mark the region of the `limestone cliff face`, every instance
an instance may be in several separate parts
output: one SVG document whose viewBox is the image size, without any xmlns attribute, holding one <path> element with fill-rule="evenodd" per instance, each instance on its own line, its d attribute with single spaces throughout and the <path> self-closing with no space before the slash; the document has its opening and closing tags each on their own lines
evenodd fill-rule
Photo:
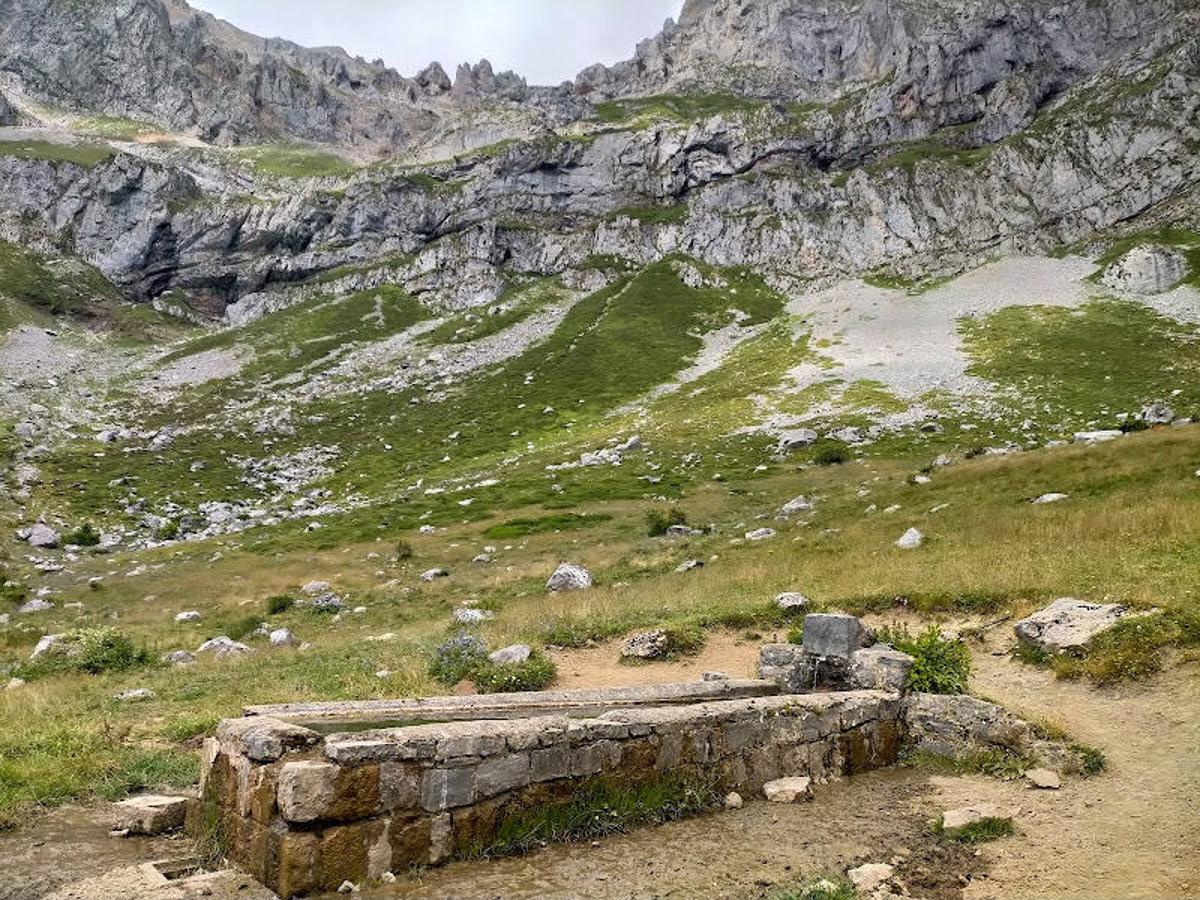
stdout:
<svg viewBox="0 0 1200 900">
<path fill-rule="evenodd" d="M 1160 0 L 1106 3 L 999 0 L 985 4 L 887 0 L 757 3 L 689 2 L 679 23 L 639 50 L 637 59 L 594 78 L 619 95 L 681 89 L 699 74 L 737 74 L 752 42 L 773 91 L 792 78 L 789 97 L 827 97 L 801 107 L 775 98 L 697 120 L 601 125 L 582 118 L 561 138 L 543 123 L 572 117 L 577 98 L 530 88 L 483 65 L 462 68 L 453 81 L 437 66 L 410 83 L 332 51 L 306 51 L 276 42 L 239 50 L 227 35 L 221 45 L 254 67 L 299 60 L 334 85 L 312 95 L 321 101 L 305 113 L 307 94 L 287 94 L 288 123 L 337 136 L 353 133 L 362 119 L 333 117 L 341 97 L 377 97 L 383 111 L 393 90 L 419 98 L 398 109 L 470 110 L 476 136 L 514 114 L 530 135 L 489 151 L 426 166 L 417 175 L 400 159 L 339 181 L 264 178 L 184 153 L 131 149 L 94 168 L 0 156 L 0 238 L 70 248 L 98 265 L 133 297 L 146 300 L 177 288 L 212 313 L 242 320 L 318 289 L 355 288 L 386 277 L 439 305 L 490 303 L 511 273 L 571 274 L 595 256 L 617 255 L 641 263 L 683 252 L 717 264 L 751 265 L 782 285 L 886 267 L 911 275 L 956 268 L 998 252 L 1035 250 L 1083 240 L 1175 198 L 1194 196 L 1200 167 L 1200 13 Z M 187 121 L 219 118 L 254 131 L 267 121 L 255 103 L 243 109 L 208 82 L 183 91 L 97 87 L 113 104 L 123 95 Z M 37 68 L 37 54 L 12 39 L 11 23 L 0 37 L 3 68 L 23 67 L 22 84 L 53 92 L 78 75 L 71 56 Z M 221 26 L 178 12 L 143 21 L 174 36 Z M 117 0 L 112 10 L 169 10 L 156 0 Z M 343 267 L 355 270 L 310 288 L 305 279 Z M 65 0 L 0 0 L 0 5 L 54 7 Z M 238 67 L 220 90 L 242 91 Z M 371 263 L 400 256 L 405 263 L 373 270 Z"/>
</svg>

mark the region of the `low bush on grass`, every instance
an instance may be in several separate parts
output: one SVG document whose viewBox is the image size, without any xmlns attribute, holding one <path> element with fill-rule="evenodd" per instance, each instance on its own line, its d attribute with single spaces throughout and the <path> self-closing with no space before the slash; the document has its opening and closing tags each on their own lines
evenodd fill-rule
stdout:
<svg viewBox="0 0 1200 900">
<path fill-rule="evenodd" d="M 91 523 L 84 523 L 66 535 L 64 542 L 67 545 L 74 545 L 80 547 L 92 547 L 97 546 L 100 542 L 100 534 Z"/>
<path fill-rule="evenodd" d="M 821 466 L 831 466 L 843 464 L 849 462 L 851 458 L 849 450 L 844 444 L 829 444 L 818 449 L 813 457 L 813 462 Z"/>
<path fill-rule="evenodd" d="M 906 686 L 910 691 L 940 694 L 960 694 L 966 692 L 970 673 L 970 651 L 962 642 L 943 639 L 935 625 L 915 636 L 911 635 L 906 628 L 881 629 L 878 633 L 878 639 L 915 658 L 906 680 Z"/>
<path fill-rule="evenodd" d="M 987 817 L 949 833 L 945 831 L 942 822 L 938 822 L 935 828 L 936 833 L 949 839 L 966 844 L 977 844 L 991 841 L 1014 834 L 1014 829 L 1011 819 L 999 817 Z"/>
<path fill-rule="evenodd" d="M 481 639 L 467 632 L 461 632 L 438 647 L 429 666 L 429 675 L 442 684 L 450 687 L 464 680 L 472 680 L 480 693 L 524 692 L 541 690 L 552 684 L 558 673 L 554 663 L 539 650 L 534 650 L 524 663 L 497 664 L 490 661 L 487 648 Z"/>
<path fill-rule="evenodd" d="M 647 533 L 651 537 L 657 537 L 665 535 L 672 526 L 684 526 L 688 524 L 686 514 L 678 508 L 673 507 L 667 510 L 657 509 L 652 509 L 646 512 Z"/>
<path fill-rule="evenodd" d="M 1085 777 L 1092 777 L 1101 773 L 1107 768 L 1107 760 L 1104 752 L 1092 746 L 1076 743 L 1072 743 L 1069 748 L 1075 755 L 1079 763 L 1079 774 Z"/>
<path fill-rule="evenodd" d="M 270 596 L 265 602 L 267 614 L 271 616 L 282 614 L 292 608 L 295 604 L 296 600 L 293 596 L 286 594 Z"/>
<path fill-rule="evenodd" d="M 53 649 L 19 667 L 16 674 L 27 680 L 58 673 L 75 672 L 90 674 L 127 671 L 148 665 L 153 660 L 149 651 L 134 644 L 131 639 L 116 628 L 105 626 L 75 630 L 64 635 L 61 642 L 61 650 Z"/>
<path fill-rule="evenodd" d="M 492 843 L 475 848 L 466 855 L 479 858 L 522 854 L 537 849 L 547 843 L 588 840 L 626 831 L 637 826 L 675 821 L 716 808 L 721 799 L 713 785 L 680 777 L 667 777 L 650 781 L 630 784 L 606 777 L 597 777 L 578 787 L 567 800 L 545 803 L 529 808 L 521 808 L 501 821 Z"/>
</svg>

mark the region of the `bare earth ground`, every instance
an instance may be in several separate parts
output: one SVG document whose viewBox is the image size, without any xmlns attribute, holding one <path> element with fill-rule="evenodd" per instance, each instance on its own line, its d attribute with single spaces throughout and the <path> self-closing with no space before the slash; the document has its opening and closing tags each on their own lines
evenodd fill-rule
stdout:
<svg viewBox="0 0 1200 900">
<path fill-rule="evenodd" d="M 898 862 L 902 881 L 913 897 L 1005 900 L 1030 897 L 1079 900 L 1200 897 L 1200 683 L 1194 665 L 1174 669 L 1143 685 L 1106 689 L 1055 680 L 1051 673 L 1014 663 L 1006 654 L 1011 634 L 1005 625 L 989 632 L 986 643 L 975 648 L 973 691 L 1067 730 L 1075 738 L 1105 751 L 1109 770 L 1095 779 L 1068 778 L 1059 792 L 1033 791 L 1023 784 L 982 777 L 946 777 L 908 768 L 877 772 L 818 787 L 815 802 L 790 807 L 750 801 L 744 808 L 583 844 L 551 846 L 527 857 L 455 864 L 364 891 L 366 897 L 481 898 L 762 898 L 811 874 L 838 873 L 861 862 Z M 187 856 L 187 841 L 110 839 L 104 808 L 58 810 L 0 839 L 0 900 L 41 896 L 58 887 L 54 900 L 97 900 L 115 896 L 159 900 L 269 896 L 248 880 L 226 873 L 221 880 L 146 888 L 134 866 L 151 860 Z M 558 656 L 562 687 L 689 680 L 716 669 L 735 676 L 752 674 L 760 641 L 717 632 L 700 655 L 680 662 L 633 667 L 615 665 L 619 641 Z M 929 824 L 944 808 L 981 801 L 993 802 L 1012 811 L 1018 835 L 975 849 L 937 840 Z"/>
</svg>

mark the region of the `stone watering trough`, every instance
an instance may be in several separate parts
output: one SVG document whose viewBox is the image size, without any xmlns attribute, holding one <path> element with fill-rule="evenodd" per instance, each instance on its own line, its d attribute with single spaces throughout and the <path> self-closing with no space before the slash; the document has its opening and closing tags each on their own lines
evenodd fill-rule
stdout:
<svg viewBox="0 0 1200 900">
<path fill-rule="evenodd" d="M 951 754 L 964 743 L 1005 745 L 1030 741 L 1029 727 L 997 707 L 967 698 L 905 697 L 897 690 L 842 690 L 806 694 L 813 670 L 835 672 L 840 687 L 854 677 L 889 680 L 896 662 L 893 650 L 880 667 L 863 658 L 817 665 L 802 646 L 776 645 L 764 648 L 762 670 L 771 680 L 726 680 L 627 688 L 392 701 L 302 704 L 248 708 L 242 718 L 223 721 L 205 746 L 200 799 L 189 812 L 189 830 L 218 838 L 230 858 L 283 897 L 337 890 L 346 880 L 356 884 L 414 866 L 436 864 L 490 843 L 510 813 L 566 800 L 596 776 L 634 784 L 670 776 L 697 779 L 719 790 L 756 795 L 767 781 L 805 775 L 817 783 L 894 763 L 905 740 Z M 848 646 L 844 653 L 877 652 Z"/>
</svg>

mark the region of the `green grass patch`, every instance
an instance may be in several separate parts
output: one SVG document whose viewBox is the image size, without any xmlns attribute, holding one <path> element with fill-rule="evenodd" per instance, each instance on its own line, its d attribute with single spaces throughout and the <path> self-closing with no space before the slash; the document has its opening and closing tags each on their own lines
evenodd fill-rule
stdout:
<svg viewBox="0 0 1200 900">
<path fill-rule="evenodd" d="M 588 514 L 562 513 L 536 518 L 521 518 L 509 520 L 489 527 L 484 532 L 485 537 L 500 540 L 518 538 L 536 534 L 562 532 L 590 528 L 611 520 L 613 516 L 597 513 Z"/>
<path fill-rule="evenodd" d="M 899 760 L 900 765 L 946 775 L 982 775 L 1007 780 L 1011 780 L 1021 777 L 1026 770 L 1035 766 L 1036 761 L 1027 756 L 992 748 L 967 748 L 958 750 L 954 756 L 947 756 L 913 748 L 903 750 Z"/>
<path fill-rule="evenodd" d="M 258 173 L 270 176 L 294 178 L 343 177 L 353 174 L 357 167 L 345 158 L 329 152 L 301 146 L 265 146 L 239 149 L 236 155 L 251 165 Z"/>
<path fill-rule="evenodd" d="M 1148 615 L 1127 617 L 1093 639 L 1082 655 L 1061 654 L 1053 658 L 1050 662 L 1057 676 L 1063 678 L 1086 678 L 1100 685 L 1146 679 L 1163 669 L 1169 648 L 1187 648 L 1200 646 L 1200 613 L 1193 609 L 1178 609 Z"/>
<path fill-rule="evenodd" d="M 622 125 L 642 121 L 667 120 L 685 124 L 718 115 L 747 115 L 760 111 L 765 105 L 764 101 L 731 94 L 702 94 L 698 95 L 658 95 L 601 102 L 595 106 L 595 119 L 603 124 Z"/>
<path fill-rule="evenodd" d="M 511 807 L 499 823 L 495 838 L 488 844 L 472 848 L 466 855 L 477 859 L 528 853 L 549 843 L 589 840 L 627 831 L 635 827 L 674 821 L 715 809 L 721 801 L 714 787 L 704 782 L 677 777 L 667 777 L 650 781 L 628 784 L 604 776 L 574 787 L 568 800 L 546 802 L 533 808 Z"/>
<path fill-rule="evenodd" d="M 1005 837 L 1010 836 L 1015 832 L 1011 818 L 995 817 L 988 817 L 955 830 L 951 833 L 946 830 L 940 821 L 936 824 L 935 831 L 938 835 L 960 843 L 973 845 L 992 841 Z"/>
<path fill-rule="evenodd" d="M 101 626 L 75 630 L 65 634 L 61 643 L 39 657 L 17 666 L 16 675 L 29 681 L 55 674 L 73 672 L 95 675 L 108 672 L 123 672 L 151 665 L 152 657 L 148 650 L 137 646 L 132 639 L 113 627 Z"/>
<path fill-rule="evenodd" d="M 107 145 L 88 143 L 64 144 L 34 140 L 0 140 L 0 155 L 31 160 L 71 164 L 88 169 L 94 168 L 114 158 L 117 152 Z"/>
<path fill-rule="evenodd" d="M 821 876 L 807 879 L 802 883 L 793 887 L 784 888 L 769 895 L 769 900 L 855 900 L 857 893 L 853 885 L 845 878 L 838 876 Z"/>
</svg>

